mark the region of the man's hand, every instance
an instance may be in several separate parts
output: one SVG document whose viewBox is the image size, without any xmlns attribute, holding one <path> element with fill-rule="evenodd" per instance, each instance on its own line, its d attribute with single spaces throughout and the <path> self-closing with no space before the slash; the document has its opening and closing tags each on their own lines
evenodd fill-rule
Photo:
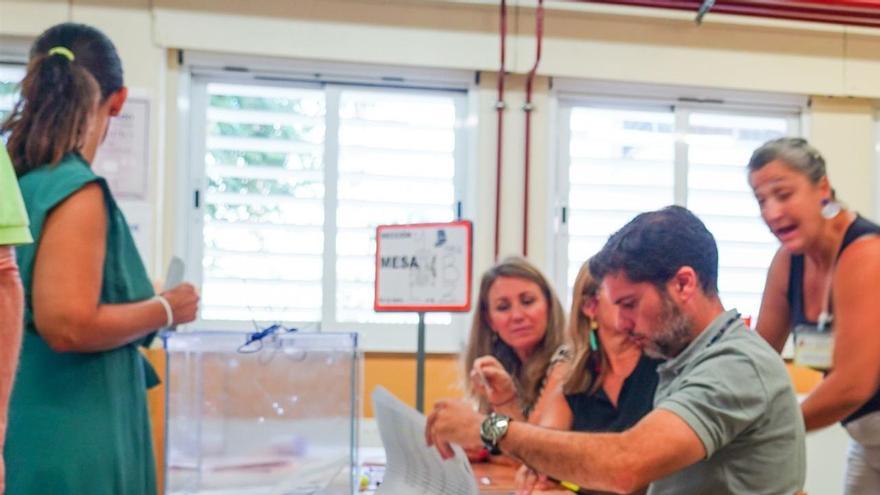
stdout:
<svg viewBox="0 0 880 495">
<path fill-rule="evenodd" d="M 427 444 L 435 446 L 443 459 L 449 459 L 455 456 L 451 446 L 452 442 L 468 449 L 482 447 L 482 442 L 480 438 L 480 427 L 484 417 L 473 410 L 472 406 L 462 401 L 442 400 L 435 403 L 433 411 L 427 418 L 425 436 Z"/>
</svg>

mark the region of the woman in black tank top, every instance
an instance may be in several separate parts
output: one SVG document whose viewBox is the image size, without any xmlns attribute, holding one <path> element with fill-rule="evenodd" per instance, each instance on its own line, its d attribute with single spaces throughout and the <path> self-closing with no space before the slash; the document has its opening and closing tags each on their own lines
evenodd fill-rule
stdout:
<svg viewBox="0 0 880 495">
<path fill-rule="evenodd" d="M 854 441 L 848 462 L 847 493 L 880 493 L 880 470 L 871 467 L 880 461 L 880 311 L 880 227 L 837 204 L 826 173 L 824 160 L 817 150 L 800 138 L 783 138 L 768 142 L 754 152 L 748 165 L 749 181 L 760 207 L 762 218 L 782 245 L 771 263 L 756 330 L 780 352 L 794 328 L 805 329 L 802 335 L 828 335 L 827 342 L 833 342 L 829 367 L 823 380 L 801 404 L 807 430 L 815 430 L 843 420 Z M 811 327 L 819 329 L 814 333 L 807 332 Z"/>
<path fill-rule="evenodd" d="M 657 367 L 662 361 L 644 355 L 641 349 L 626 333 L 616 329 L 616 308 L 589 272 L 589 260 L 581 266 L 574 283 L 572 303 L 568 324 L 568 337 L 571 341 L 572 354 L 552 372 L 541 417 L 537 424 L 546 428 L 588 432 L 622 432 L 632 427 L 653 409 L 653 400 L 658 381 Z M 538 475 L 524 464 L 517 474 L 518 488 L 531 487 Z M 552 485 L 539 485 L 539 488 L 552 488 Z M 635 494 L 642 494 L 645 490 L 638 490 Z"/>
</svg>

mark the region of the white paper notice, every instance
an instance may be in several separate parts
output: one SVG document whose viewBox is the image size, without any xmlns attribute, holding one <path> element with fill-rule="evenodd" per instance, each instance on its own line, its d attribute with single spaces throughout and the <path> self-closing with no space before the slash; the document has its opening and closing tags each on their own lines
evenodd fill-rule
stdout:
<svg viewBox="0 0 880 495">
<path fill-rule="evenodd" d="M 472 226 L 468 220 L 448 223 L 393 225 L 381 225 L 377 227 L 376 274 L 376 288 L 374 306 L 377 311 L 468 311 L 470 304 Z"/>
<path fill-rule="evenodd" d="M 147 201 L 138 201 L 118 200 L 117 204 L 122 211 L 128 224 L 142 260 L 149 273 L 154 273 L 153 268 L 153 259 L 154 251 L 152 247 L 154 243 L 153 224 L 153 208 Z"/>
<path fill-rule="evenodd" d="M 137 201 L 147 201 L 149 192 L 149 120 L 150 99 L 131 96 L 125 104 L 119 116 L 111 119 L 106 139 L 99 148 L 92 165 L 94 171 L 106 179 L 111 190 L 116 198 Z"/>
<path fill-rule="evenodd" d="M 372 394 L 372 398 L 380 435 L 386 452 L 387 462 L 383 481 L 375 495 L 475 495 L 479 493 L 473 473 L 464 451 L 454 444 L 455 458 L 444 461 L 434 447 L 428 447 L 424 438 L 426 420 L 425 416 L 402 402 L 379 385 Z"/>
</svg>

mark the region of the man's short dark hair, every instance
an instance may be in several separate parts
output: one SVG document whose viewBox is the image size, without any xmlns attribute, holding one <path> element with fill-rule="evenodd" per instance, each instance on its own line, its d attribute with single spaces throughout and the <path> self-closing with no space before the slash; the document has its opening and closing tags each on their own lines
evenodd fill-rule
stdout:
<svg viewBox="0 0 880 495">
<path fill-rule="evenodd" d="M 602 249 L 590 262 L 590 271 L 597 281 L 612 273 L 623 272 L 632 282 L 650 282 L 661 290 L 683 265 L 692 267 L 697 274 L 704 293 L 710 296 L 717 294 L 718 252 L 715 240 L 702 221 L 686 208 L 678 206 L 669 206 L 659 210 L 640 214 L 611 236 Z"/>
</svg>

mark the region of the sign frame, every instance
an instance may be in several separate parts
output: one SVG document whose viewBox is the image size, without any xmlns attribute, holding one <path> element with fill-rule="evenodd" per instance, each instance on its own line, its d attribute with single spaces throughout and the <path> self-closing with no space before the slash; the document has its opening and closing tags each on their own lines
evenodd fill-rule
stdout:
<svg viewBox="0 0 880 495">
<path fill-rule="evenodd" d="M 381 312 L 468 312 L 471 306 L 472 294 L 473 244 L 473 223 L 468 220 L 457 220 L 459 221 L 447 222 L 379 225 L 376 229 L 376 246 L 374 292 L 374 311 Z M 465 228 L 466 234 L 466 266 L 465 270 L 466 284 L 466 298 L 464 304 L 460 305 L 436 304 L 423 305 L 405 304 L 383 304 L 379 303 L 380 268 L 382 253 L 382 233 L 389 230 L 408 230 L 448 228 L 461 228 Z"/>
</svg>

